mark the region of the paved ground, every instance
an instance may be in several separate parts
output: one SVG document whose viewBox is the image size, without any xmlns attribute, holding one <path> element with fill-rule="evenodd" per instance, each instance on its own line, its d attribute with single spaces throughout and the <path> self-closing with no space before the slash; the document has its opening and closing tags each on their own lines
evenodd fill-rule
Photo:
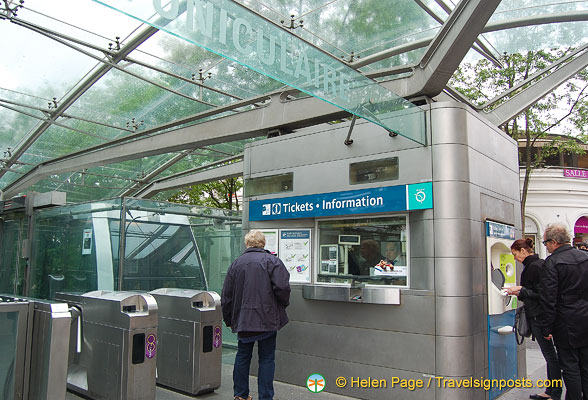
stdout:
<svg viewBox="0 0 588 400">
<path fill-rule="evenodd" d="M 206 400 L 233 400 L 232 377 L 232 373 L 234 357 L 234 351 L 229 351 L 223 350 L 223 361 L 221 373 L 221 387 L 212 393 L 201 395 L 194 397 L 178 393 L 158 386 L 156 389 L 156 400 L 187 400 L 191 399 Z M 324 392 L 320 393 L 312 393 L 305 387 L 292 385 L 279 382 L 275 382 L 274 386 L 275 392 L 274 400 L 339 400 L 353 398 Z M 250 384 L 251 394 L 254 399 L 258 399 L 257 392 L 257 381 L 256 377 L 250 376 Z M 83 398 L 72 393 L 68 392 L 66 396 L 66 400 L 78 400 Z"/>
<path fill-rule="evenodd" d="M 276 382 L 275 385 L 275 400 L 332 400 L 351 399 L 352 397 L 337 395 L 324 392 L 316 394 L 311 392 L 305 387 Z M 222 369 L 222 386 L 213 393 L 198 396 L 197 399 L 214 400 L 227 399 L 233 399 L 232 386 L 232 361 L 235 355 L 230 351 L 224 351 Z M 527 364 L 528 378 L 535 382 L 539 379 L 545 379 L 545 362 L 536 343 L 527 339 Z M 535 388 L 523 388 L 519 389 L 513 389 L 498 397 L 499 400 L 517 400 L 528 399 L 530 394 L 539 393 L 543 390 Z M 183 395 L 157 386 L 156 396 L 157 400 L 183 400 L 194 399 L 194 397 Z M 257 400 L 257 383 L 255 377 L 251 377 L 250 381 L 251 395 Z M 73 394 L 68 392 L 65 400 L 76 400 L 81 398 Z"/>
<path fill-rule="evenodd" d="M 537 343 L 528 339 L 524 339 L 527 346 L 527 368 L 528 378 L 531 379 L 534 384 L 540 379 L 546 379 L 546 365 Z M 517 389 L 512 389 L 497 398 L 500 400 L 517 400 L 528 399 L 531 394 L 543 393 L 543 389 L 533 388 L 521 388 Z M 563 400 L 565 394 L 565 386 L 562 397 Z"/>
</svg>

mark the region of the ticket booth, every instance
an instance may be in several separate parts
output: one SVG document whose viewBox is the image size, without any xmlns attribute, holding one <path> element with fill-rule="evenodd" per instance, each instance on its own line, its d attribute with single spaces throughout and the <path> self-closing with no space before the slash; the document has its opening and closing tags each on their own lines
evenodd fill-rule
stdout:
<svg viewBox="0 0 588 400">
<path fill-rule="evenodd" d="M 303 386 L 308 376 L 317 373 L 324 377 L 327 391 L 363 399 L 488 399 L 491 393 L 481 388 L 451 386 L 451 382 L 493 376 L 489 369 L 489 309 L 493 274 L 488 275 L 486 251 L 486 221 L 496 221 L 511 227 L 513 235 L 521 235 L 517 143 L 465 106 L 455 103 L 437 103 L 426 106 L 427 145 L 422 145 L 364 121 L 326 124 L 246 145 L 244 162 L 245 196 L 243 206 L 244 230 L 259 229 L 266 234 L 266 248 L 280 257 L 290 272 L 292 291 L 288 325 L 279 333 L 276 379 Z M 388 388 L 337 386 L 334 382 L 339 377 L 388 378 Z M 424 380 L 425 387 L 414 390 L 391 385 L 390 378 Z M 524 361 L 517 366 L 515 357 L 515 374 L 524 375 Z M 353 143 L 344 140 L 352 132 Z"/>
</svg>

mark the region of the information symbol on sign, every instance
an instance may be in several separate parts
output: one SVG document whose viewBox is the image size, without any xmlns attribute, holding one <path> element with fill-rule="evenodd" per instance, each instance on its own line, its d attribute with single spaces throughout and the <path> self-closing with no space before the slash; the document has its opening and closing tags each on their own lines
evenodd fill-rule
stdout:
<svg viewBox="0 0 588 400">
<path fill-rule="evenodd" d="M 281 204 L 279 203 L 276 203 L 272 204 L 272 214 L 277 215 L 277 214 L 281 214 Z"/>
<path fill-rule="evenodd" d="M 426 194 L 423 189 L 418 189 L 415 194 L 415 200 L 422 204 L 426 199 Z"/>
</svg>

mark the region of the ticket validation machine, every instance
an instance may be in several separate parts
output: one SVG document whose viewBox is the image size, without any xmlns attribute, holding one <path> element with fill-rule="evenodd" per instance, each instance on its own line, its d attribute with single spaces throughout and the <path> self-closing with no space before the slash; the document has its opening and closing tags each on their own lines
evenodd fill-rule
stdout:
<svg viewBox="0 0 588 400">
<path fill-rule="evenodd" d="M 514 317 L 517 306 L 517 297 L 507 295 L 502 288 L 516 285 L 516 264 L 510 248 L 515 238 L 515 230 L 513 226 L 486 220 L 485 224 L 486 234 L 486 257 L 488 300 L 488 369 L 489 379 L 517 379 L 517 348 L 513 330 Z M 495 398 L 507 389 L 492 388 L 489 393 L 489 399 Z"/>
</svg>

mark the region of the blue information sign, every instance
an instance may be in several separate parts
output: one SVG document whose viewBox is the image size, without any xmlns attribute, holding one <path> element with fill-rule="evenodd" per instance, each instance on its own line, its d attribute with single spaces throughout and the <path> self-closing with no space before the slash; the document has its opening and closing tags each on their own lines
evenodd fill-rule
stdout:
<svg viewBox="0 0 588 400">
<path fill-rule="evenodd" d="M 249 205 L 249 221 L 307 218 L 360 214 L 369 214 L 432 208 L 432 182 L 412 185 L 403 185 L 366 189 L 318 194 L 251 201 Z"/>
<path fill-rule="evenodd" d="M 515 240 L 515 231 L 513 226 L 490 221 L 486 221 L 486 236 L 491 237 L 507 239 Z"/>
</svg>

